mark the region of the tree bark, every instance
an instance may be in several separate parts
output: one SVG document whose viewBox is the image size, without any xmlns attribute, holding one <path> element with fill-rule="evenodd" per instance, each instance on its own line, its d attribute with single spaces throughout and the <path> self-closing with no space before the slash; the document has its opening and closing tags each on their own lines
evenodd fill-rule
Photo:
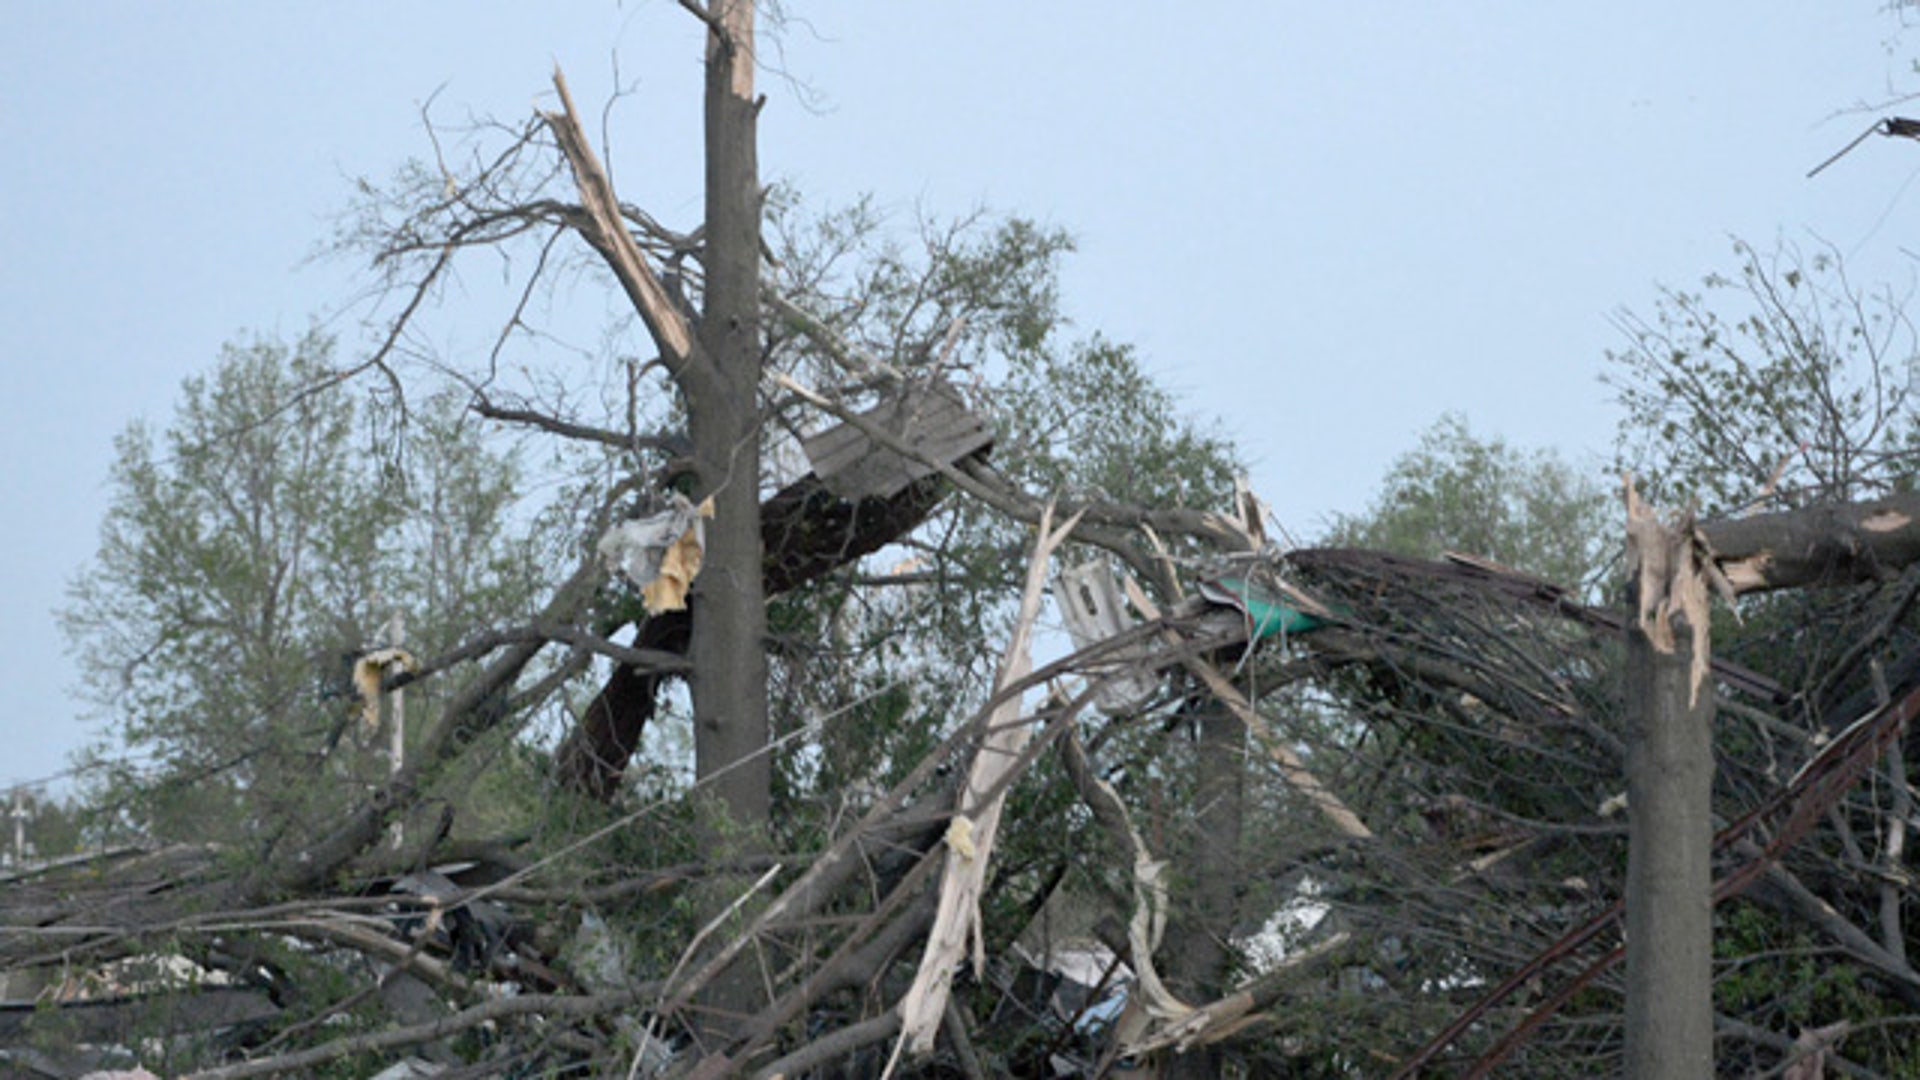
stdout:
<svg viewBox="0 0 1920 1080">
<path fill-rule="evenodd" d="M 693 588 L 701 616 L 692 627 L 690 650 L 696 774 L 725 811 L 729 829 L 763 831 L 770 818 L 771 763 L 766 753 L 769 732 L 759 493 L 760 451 L 758 392 L 762 366 L 759 289 L 761 195 L 757 169 L 757 106 L 754 100 L 754 9 L 752 0 L 712 0 L 707 47 L 705 102 L 705 306 L 698 337 L 709 364 L 691 368 L 685 386 L 700 498 L 713 499 L 714 519 L 708 531 L 704 567 Z"/>
<path fill-rule="evenodd" d="M 923 522 L 944 496 L 949 486 L 940 476 L 926 477 L 893 496 L 849 502 L 836 497 L 811 473 L 771 497 L 760 509 L 764 595 L 779 595 L 813 581 L 901 537 Z M 658 690 L 668 676 L 624 665 L 618 666 L 557 752 L 555 770 L 562 784 L 606 802 L 617 793 L 621 777 L 655 711 Z M 685 653 L 690 639 L 697 604 L 687 611 L 663 613 L 640 624 L 634 648 Z"/>
<path fill-rule="evenodd" d="M 625 769 L 657 709 L 657 696 L 668 674 L 619 664 L 556 751 L 555 772 L 561 784 L 606 803 L 615 798 Z M 690 612 L 668 612 L 648 619 L 639 626 L 634 646 L 685 652 L 691 633 Z"/>
<path fill-rule="evenodd" d="M 1164 949 L 1169 987 L 1185 1002 L 1210 1002 L 1224 994 L 1232 957 L 1227 943 L 1231 934 L 1241 876 L 1239 852 L 1244 810 L 1245 724 L 1219 702 L 1206 701 L 1198 706 L 1193 719 L 1196 727 L 1194 812 L 1191 841 L 1175 854 L 1179 880 L 1185 882 L 1184 897 L 1177 900 Z M 1165 1073 L 1169 1080 L 1198 1080 L 1221 1075 L 1224 1064 L 1220 1048 L 1199 1046 L 1167 1058 Z"/>
<path fill-rule="evenodd" d="M 1627 630 L 1629 853 L 1626 908 L 1627 961 L 1626 1076 L 1656 1080 L 1713 1076 L 1711 877 L 1713 752 L 1711 742 L 1712 690 L 1710 680 L 1692 695 L 1692 644 L 1687 635 L 1677 634 L 1672 652 L 1657 650 L 1637 625 Z"/>
<path fill-rule="evenodd" d="M 1821 505 L 1806 508 L 1703 523 L 1700 528 L 1713 548 L 1715 561 L 1737 591 L 1745 592 L 1809 586 L 1831 586 L 1886 579 L 1920 558 L 1920 493 L 1905 493 L 1865 502 Z"/>
</svg>

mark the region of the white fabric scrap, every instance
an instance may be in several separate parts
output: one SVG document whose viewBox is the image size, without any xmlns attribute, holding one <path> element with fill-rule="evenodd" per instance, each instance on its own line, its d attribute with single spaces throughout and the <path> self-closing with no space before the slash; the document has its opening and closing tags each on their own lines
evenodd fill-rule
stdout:
<svg viewBox="0 0 1920 1080">
<path fill-rule="evenodd" d="M 668 508 L 646 517 L 622 522 L 610 527 L 597 543 L 597 551 L 606 569 L 619 573 L 641 589 L 649 613 L 684 609 L 686 591 L 699 571 L 704 545 L 704 519 L 714 515 L 711 498 L 696 508 L 686 497 L 674 492 Z"/>
</svg>

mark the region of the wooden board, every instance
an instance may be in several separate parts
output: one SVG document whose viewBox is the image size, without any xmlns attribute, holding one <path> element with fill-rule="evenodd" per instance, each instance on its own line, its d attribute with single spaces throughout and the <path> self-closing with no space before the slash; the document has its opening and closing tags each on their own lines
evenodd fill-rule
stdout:
<svg viewBox="0 0 1920 1080">
<path fill-rule="evenodd" d="M 890 497 L 936 469 L 929 461 L 950 464 L 992 446 L 993 434 L 985 420 L 967 409 L 957 390 L 943 381 L 914 386 L 861 414 L 863 420 L 893 436 L 919 456 L 907 456 L 875 441 L 853 424 L 845 423 L 803 440 L 803 448 L 814 471 L 831 492 L 845 500 Z"/>
</svg>

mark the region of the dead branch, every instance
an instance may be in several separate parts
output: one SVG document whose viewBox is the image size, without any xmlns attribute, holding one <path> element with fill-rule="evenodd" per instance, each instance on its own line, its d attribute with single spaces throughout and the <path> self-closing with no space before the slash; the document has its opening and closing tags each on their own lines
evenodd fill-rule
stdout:
<svg viewBox="0 0 1920 1080">
<path fill-rule="evenodd" d="M 876 1016 L 825 1035 L 762 1068 L 754 1074 L 758 1080 L 773 1080 L 802 1074 L 807 1070 L 823 1066 L 865 1047 L 893 1037 L 900 1027 L 899 1011 L 896 1007 Z"/>
<path fill-rule="evenodd" d="M 651 995 L 657 984 L 648 983 L 621 991 L 592 995 L 525 995 L 494 999 L 433 1021 L 340 1038 L 310 1049 L 189 1074 L 182 1080 L 231 1080 L 304 1070 L 356 1054 L 403 1048 L 444 1038 L 493 1021 L 529 1016 L 591 1019 L 630 1008 Z"/>
<path fill-rule="evenodd" d="M 477 414 L 488 419 L 535 428 L 570 440 L 590 442 L 624 451 L 650 450 L 669 455 L 679 453 L 683 446 L 672 437 L 635 433 L 623 433 L 594 427 L 566 420 L 534 410 L 496 405 L 483 395 L 477 395 L 470 407 Z"/>
</svg>

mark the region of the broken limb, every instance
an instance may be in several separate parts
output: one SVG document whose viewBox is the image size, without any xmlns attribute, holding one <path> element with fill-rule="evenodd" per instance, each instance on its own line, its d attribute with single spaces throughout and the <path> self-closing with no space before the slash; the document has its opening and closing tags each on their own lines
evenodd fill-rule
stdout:
<svg viewBox="0 0 1920 1080">
<path fill-rule="evenodd" d="M 1137 978 L 1142 1006 L 1154 1020 L 1178 1019 L 1192 1012 L 1193 1007 L 1178 1000 L 1163 984 L 1152 960 L 1164 933 L 1169 903 L 1164 861 L 1155 859 L 1136 829 L 1125 806 L 1112 786 L 1095 774 L 1077 735 L 1070 730 L 1060 743 L 1066 771 L 1085 802 L 1114 844 L 1130 858 L 1134 908 L 1128 922 L 1127 942 Z"/>
<path fill-rule="evenodd" d="M 1744 593 L 1803 587 L 1821 587 L 1885 580 L 1920 559 L 1920 493 L 1906 493 L 1851 504 L 1826 504 L 1735 519 L 1702 522 L 1699 528 L 1713 552 L 1714 560 L 1737 592 Z"/>
<path fill-rule="evenodd" d="M 428 778 L 480 735 L 505 720 L 506 710 L 496 707 L 547 641 L 518 642 L 501 653 L 454 692 L 436 723 L 426 732 L 404 767 L 345 813 L 334 827 L 292 850 L 279 852 L 243 877 L 176 881 L 162 893 L 137 890 L 115 896 L 110 902 L 120 924 L 101 928 L 97 941 L 129 944 L 141 935 L 179 920 L 187 912 L 242 909 L 273 895 L 319 892 L 352 860 L 384 835 L 387 823 L 412 804 Z M 539 618 L 563 625 L 582 607 L 599 575 L 589 559 L 554 593 Z M 83 904 L 70 913 L 98 924 L 105 911 Z M 65 948 L 81 948 L 92 935 L 83 934 Z M 58 923 L 52 920 L 42 926 L 49 931 Z"/>
<path fill-rule="evenodd" d="M 937 895 L 923 891 L 942 863 L 937 850 L 928 850 L 882 900 L 801 983 L 756 1016 L 730 1048 L 703 1058 L 699 1069 L 719 1076 L 730 1066 L 747 1061 L 781 1029 L 826 995 L 851 985 L 865 984 L 923 933 L 932 922 L 937 903 Z M 887 1014 L 899 1018 L 899 1008 L 888 1008 Z M 677 996 L 684 1000 L 690 996 L 684 988 Z"/>
<path fill-rule="evenodd" d="M 585 212 L 584 219 L 573 222 L 577 231 L 603 257 L 664 355 L 675 378 L 697 369 L 701 378 L 716 378 L 684 315 L 674 304 L 629 232 L 611 183 L 582 128 L 563 74 L 556 66 L 552 79 L 563 106 L 563 112 L 542 114 L 572 168 Z"/>
<path fill-rule="evenodd" d="M 777 596 L 816 580 L 905 535 L 929 515 L 945 494 L 946 486 L 938 477 L 928 477 L 889 497 L 845 501 L 833 495 L 810 473 L 769 498 L 761 508 L 762 568 L 767 596 Z M 605 801 L 611 799 L 648 722 L 654 714 L 658 692 L 670 672 L 662 665 L 637 666 L 618 665 L 556 753 L 555 771 L 563 784 Z M 633 648 L 646 655 L 663 654 L 685 657 L 695 611 L 666 612 L 638 623 Z"/>
<path fill-rule="evenodd" d="M 916 976 L 900 1005 L 902 1031 L 894 1057 L 904 1048 L 919 1056 L 932 1050 L 946 1007 L 953 971 L 970 946 L 976 978 L 983 977 L 985 960 L 980 930 L 979 899 L 1003 809 L 1006 792 L 1033 731 L 1022 719 L 1018 697 L 1009 697 L 991 713 L 981 745 L 974 756 L 947 839 L 947 855 L 938 910 Z M 1050 506 L 1042 514 L 1016 621 L 994 688 L 1001 695 L 1031 672 L 1031 638 L 1044 594 L 1048 566 L 1054 550 L 1070 536 L 1080 517 L 1076 514 L 1055 530 Z"/>
<path fill-rule="evenodd" d="M 757 1071 L 754 1075 L 759 1080 L 774 1080 L 803 1074 L 806 1070 L 829 1064 L 859 1049 L 893 1037 L 899 1029 L 900 1019 L 898 1008 L 892 1008 L 876 1016 L 822 1036 Z"/>
<path fill-rule="evenodd" d="M 1768 860 L 1764 873 L 1764 885 L 1757 893 L 1817 929 L 1862 963 L 1884 975 L 1897 989 L 1897 993 L 1912 1007 L 1920 1007 L 1920 974 L 1902 957 L 1885 948 L 1866 932 L 1853 924 L 1811 890 L 1791 871 L 1775 862 Z M 1751 858 L 1763 858 L 1757 846 L 1748 841 L 1736 846 L 1736 851 Z"/>
<path fill-rule="evenodd" d="M 1141 1055 L 1168 1048 L 1183 1052 L 1192 1048 L 1229 1039 L 1264 1019 L 1260 1012 L 1277 1001 L 1289 986 L 1344 954 L 1353 941 L 1351 934 L 1338 932 L 1286 958 L 1271 970 L 1251 980 L 1231 994 L 1188 1011 L 1184 1017 L 1170 1018 L 1153 1026 L 1121 1047 L 1122 1054 Z"/>
<path fill-rule="evenodd" d="M 924 756 L 908 774 L 882 795 L 856 824 L 836 838 L 799 877 L 770 902 L 741 935 L 752 938 L 798 920 L 830 901 L 844 882 L 860 866 L 863 845 L 875 840 L 896 819 L 910 794 L 923 788 L 952 755 L 984 732 L 988 724 L 1006 702 L 1018 702 L 1024 693 L 1091 662 L 1100 662 L 1114 652 L 1154 638 L 1166 623 L 1153 622 L 1054 662 L 994 693 L 975 714 Z M 1047 743 L 1067 726 L 1091 700 L 1092 689 L 1052 713 L 1045 731 L 1025 748 L 1008 777 L 1016 777 Z M 710 961 L 684 979 L 665 1008 L 677 1008 L 717 975 L 724 965 Z M 1245 639 L 1238 626 L 1223 628 L 1217 636 L 1202 636 L 1192 647 L 1221 648 Z M 1180 604 L 1178 613 L 1189 620 L 1203 609 L 1201 603 Z M 1179 650 L 1164 650 L 1153 658 L 1157 664 L 1175 663 Z M 943 820 L 949 815 L 943 806 L 936 811 Z M 997 787 L 989 796 L 1005 789 Z"/>
</svg>

